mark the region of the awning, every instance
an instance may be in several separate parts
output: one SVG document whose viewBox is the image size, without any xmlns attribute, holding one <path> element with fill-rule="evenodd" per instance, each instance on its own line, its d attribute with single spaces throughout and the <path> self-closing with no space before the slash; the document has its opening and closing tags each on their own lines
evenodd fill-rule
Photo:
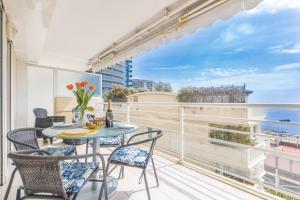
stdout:
<svg viewBox="0 0 300 200">
<path fill-rule="evenodd" d="M 98 70 L 118 63 L 128 58 L 135 56 L 144 51 L 150 50 L 161 45 L 169 42 L 175 39 L 178 39 L 187 34 L 190 34 L 200 28 L 204 28 L 208 27 L 218 20 L 225 20 L 242 11 L 246 11 L 255 7 L 263 0 L 205 0 L 199 1 L 193 0 L 195 1 L 181 1 L 165 9 L 129 34 L 117 41 L 101 52 L 89 59 L 89 63 L 93 68 L 93 70 Z"/>
<path fill-rule="evenodd" d="M 126 35 L 161 11 L 178 1 L 183 2 L 183 0 L 20 0 L 3 0 L 8 19 L 14 26 L 16 34 L 12 37 L 17 56 L 20 60 L 24 60 L 38 65 L 82 71 L 88 70 L 90 66 L 87 66 L 88 60 L 99 51 L 102 51 L 113 43 Z"/>
</svg>

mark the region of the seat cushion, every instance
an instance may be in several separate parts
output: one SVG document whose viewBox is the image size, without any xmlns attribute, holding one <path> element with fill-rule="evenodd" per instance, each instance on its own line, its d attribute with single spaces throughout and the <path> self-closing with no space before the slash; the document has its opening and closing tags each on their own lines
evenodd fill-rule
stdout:
<svg viewBox="0 0 300 200">
<path fill-rule="evenodd" d="M 98 164 L 96 163 L 83 163 L 71 162 L 73 163 L 62 162 L 61 170 L 61 174 L 63 179 L 63 184 L 65 189 L 67 193 L 71 193 L 78 192 L 92 173 L 98 168 Z"/>
<path fill-rule="evenodd" d="M 50 147 L 43 150 L 45 150 L 52 155 L 55 156 L 71 155 L 72 154 L 76 151 L 76 147 L 74 146 L 66 146 L 64 147 Z"/>
<path fill-rule="evenodd" d="M 122 137 L 118 136 L 116 137 L 110 137 L 104 138 L 100 138 L 100 145 L 112 145 L 116 146 L 118 145 L 122 145 Z M 90 142 L 90 146 L 92 146 L 93 142 Z"/>
<path fill-rule="evenodd" d="M 128 147 L 124 147 L 117 150 L 112 156 L 111 162 L 114 163 L 123 163 L 129 165 L 143 167 L 147 166 L 146 165 L 146 160 L 149 154 L 149 150 L 145 149 L 141 147 L 134 146 L 130 146 Z"/>
</svg>

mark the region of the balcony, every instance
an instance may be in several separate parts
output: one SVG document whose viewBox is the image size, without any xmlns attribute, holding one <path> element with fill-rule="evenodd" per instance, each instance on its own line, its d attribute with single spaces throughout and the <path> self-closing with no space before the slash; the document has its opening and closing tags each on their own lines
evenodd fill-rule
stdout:
<svg viewBox="0 0 300 200">
<path fill-rule="evenodd" d="M 267 124 L 296 127 L 300 125 L 298 122 L 289 122 L 269 120 L 264 114 L 268 110 L 272 109 L 279 110 L 300 110 L 300 105 L 296 104 L 215 104 L 181 103 L 137 103 L 132 102 L 128 103 L 115 103 L 113 107 L 116 119 L 137 124 L 145 130 L 162 129 L 165 133 L 164 137 L 158 143 L 158 151 L 168 155 L 184 165 L 194 165 L 198 167 L 208 169 L 214 173 L 223 175 L 265 191 L 270 190 L 286 194 L 293 197 L 298 198 L 300 185 L 299 178 L 300 157 L 299 156 L 299 137 L 287 133 L 283 134 L 270 134 L 270 130 L 263 129 Z"/>
<path fill-rule="evenodd" d="M 151 194 L 153 199 L 242 199 L 271 199 L 275 197 L 265 191 L 272 190 L 298 199 L 300 181 L 299 176 L 300 161 L 299 156 L 299 138 L 288 134 L 280 135 L 271 134 L 263 128 L 265 124 L 271 124 L 293 126 L 299 126 L 299 123 L 293 122 L 272 121 L 263 116 L 264 111 L 270 109 L 279 109 L 300 110 L 300 104 L 227 104 L 171 103 L 113 103 L 114 119 L 139 125 L 140 131 L 144 131 L 159 128 L 166 134 L 158 141 L 155 156 L 160 182 L 159 187 L 151 187 Z M 146 192 L 143 184 L 138 184 L 137 178 L 141 174 L 138 169 L 125 168 L 125 178 L 118 181 L 118 189 L 112 198 L 116 200 L 123 199 L 146 199 Z M 88 184 L 77 198 L 86 199 L 96 198 L 97 192 L 91 192 Z M 17 188 L 21 184 L 19 176 L 17 177 L 9 198 L 13 199 Z M 149 175 L 149 185 L 154 186 L 155 180 L 152 167 L 148 167 Z M 78 154 L 85 154 L 85 144 L 78 147 Z M 102 153 L 110 153 L 114 148 L 103 148 Z M 56 140 L 53 144 L 59 146 L 64 145 L 61 140 Z M 5 190 L 5 186 L 0 188 L 2 196 Z M 40 139 L 40 146 L 46 147 Z M 118 170 L 113 175 L 118 177 Z M 11 171 L 13 165 L 8 165 Z M 292 144 L 289 148 L 288 144 Z"/>
<path fill-rule="evenodd" d="M 229 185 L 233 184 L 231 180 L 227 180 L 219 175 L 215 175 L 208 171 L 203 169 L 198 169 L 191 165 L 187 167 L 177 163 L 174 159 L 158 152 L 157 152 L 154 158 L 156 163 L 156 166 L 160 182 L 160 187 L 155 187 L 155 180 L 152 167 L 148 168 L 149 174 L 149 183 L 151 190 L 152 199 L 178 200 L 187 199 L 223 199 L 238 200 L 242 198 L 246 200 L 262 199 L 246 190 L 241 189 L 242 185 Z M 136 200 L 147 199 L 145 188 L 143 183 L 138 185 L 138 178 L 140 175 L 140 169 L 125 168 L 125 178 L 118 181 L 118 190 L 110 200 Z M 81 200 L 90 199 L 97 199 L 98 197 L 99 188 L 95 191 L 92 192 L 88 184 L 81 192 L 77 198 Z M 10 195 L 8 199 L 15 199 L 16 192 L 16 188 L 21 185 L 21 181 L 19 175 L 17 175 L 14 182 Z M 80 145 L 78 154 L 85 154 L 85 145 Z M 5 187 L 0 187 L 0 197 L 2 200 L 5 191 Z M 102 153 L 109 153 L 112 149 L 104 148 Z M 60 146 L 62 141 L 56 141 L 54 145 Z M 118 177 L 118 170 L 116 170 L 113 176 Z M 261 196 L 264 197 L 268 197 L 268 193 Z M 43 148 L 48 146 L 41 144 Z M 13 166 L 9 165 L 11 170 Z"/>
<path fill-rule="evenodd" d="M 50 115 L 63 115 L 70 124 L 73 119 L 73 110 L 77 105 L 73 94 L 65 85 L 87 80 L 89 84 L 89 91 L 95 92 L 90 103 L 95 109 L 94 113 L 96 117 L 103 117 L 105 112 L 104 91 L 115 85 L 122 86 L 126 68 L 117 64 L 125 61 L 128 68 L 127 78 L 132 78 L 132 60 L 126 60 L 159 46 L 184 37 L 201 29 L 207 29 L 212 25 L 229 19 L 256 7 L 262 0 L 166 0 L 125 2 L 91 0 L 87 1 L 56 1 L 50 0 L 36 1 L 0 0 L 1 44 L 0 129 L 0 198 L 2 199 L 12 171 L 14 167 L 7 155 L 15 150 L 7 138 L 7 133 L 13 129 L 35 126 L 33 109 L 39 107 L 46 108 Z M 165 134 L 157 143 L 154 158 L 157 164 L 160 187 L 153 187 L 155 183 L 152 164 L 148 169 L 152 199 L 188 200 L 193 199 L 279 199 L 278 195 L 287 199 L 300 199 L 300 138 L 293 131 L 283 132 L 275 132 L 270 126 L 300 127 L 300 122 L 283 119 L 271 120 L 266 114 L 268 109 L 300 111 L 300 104 L 196 103 L 176 103 L 159 101 L 139 102 L 137 97 L 134 102 L 113 104 L 113 111 L 116 120 L 138 125 L 140 131 L 159 129 Z M 116 192 L 110 199 L 148 199 L 144 183 L 138 184 L 140 171 L 125 167 L 125 178 L 117 180 L 119 185 Z M 224 24 L 226 28 L 234 28 L 237 32 L 236 36 L 225 30 L 219 37 L 228 41 L 244 35 L 249 40 L 251 34 L 264 28 L 255 30 L 246 22 L 237 27 Z M 289 53 L 296 57 L 299 52 L 299 43 L 288 43 L 264 48 L 269 53 Z M 185 65 L 179 66 L 163 65 L 159 66 L 156 62 L 149 62 L 149 70 L 171 70 L 191 72 L 194 66 Z M 97 199 L 99 190 L 92 191 L 89 182 L 79 194 L 78 199 Z M 288 64 L 282 63 L 274 68 L 275 71 L 298 68 L 298 61 L 293 57 L 293 63 Z M 17 175 L 8 199 L 15 199 L 17 190 L 22 185 L 21 178 Z M 231 56 L 232 52 L 241 53 L 246 50 L 255 55 L 252 48 L 238 46 L 230 51 L 222 51 L 222 55 Z M 101 74 L 84 73 L 105 70 L 114 77 L 105 78 L 105 73 Z M 78 145 L 78 153 L 82 155 L 86 154 L 84 145 Z M 56 139 L 53 146 L 64 146 L 62 139 Z M 111 153 L 113 148 L 101 149 L 101 153 Z M 171 56 L 173 61 L 186 59 L 182 57 Z M 234 68 L 228 71 L 235 76 L 238 72 Z M 255 73 L 256 69 L 250 69 L 242 73 Z M 41 148 L 48 147 L 39 138 Z M 224 72 L 216 68 L 215 75 Z M 204 68 L 202 76 L 209 72 Z M 280 89 L 285 84 L 275 85 Z M 120 14 L 126 10 L 126 17 Z M 237 58 L 251 59 L 249 56 Z M 155 75 L 148 71 L 145 75 Z M 116 170 L 112 176 L 118 177 Z M 115 69 L 106 69 L 115 65 Z M 209 49 L 202 52 L 211 53 Z M 184 48 L 173 48 L 179 51 Z M 128 85 L 132 85 L 131 79 Z"/>
</svg>

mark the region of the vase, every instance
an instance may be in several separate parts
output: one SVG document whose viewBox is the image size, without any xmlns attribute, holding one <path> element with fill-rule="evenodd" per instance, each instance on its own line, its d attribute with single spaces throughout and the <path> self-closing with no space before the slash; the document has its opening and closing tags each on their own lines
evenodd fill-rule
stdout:
<svg viewBox="0 0 300 200">
<path fill-rule="evenodd" d="M 86 126 L 86 123 L 89 122 L 88 115 L 88 113 L 86 109 L 84 112 L 82 117 L 81 114 L 81 108 L 76 108 L 78 109 L 73 109 L 73 122 L 78 124 L 81 128 L 82 127 Z"/>
</svg>

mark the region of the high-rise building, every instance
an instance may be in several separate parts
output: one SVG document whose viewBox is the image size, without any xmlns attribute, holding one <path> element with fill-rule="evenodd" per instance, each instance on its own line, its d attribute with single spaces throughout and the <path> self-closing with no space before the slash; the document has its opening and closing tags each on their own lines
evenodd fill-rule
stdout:
<svg viewBox="0 0 300 200">
<path fill-rule="evenodd" d="M 154 89 L 154 81 L 149 80 L 137 79 L 132 79 L 132 87 L 136 89 L 145 89 L 149 91 L 153 91 Z"/>
<path fill-rule="evenodd" d="M 114 87 L 124 87 L 125 73 L 125 68 L 123 64 L 123 63 L 102 69 L 96 72 L 97 74 L 101 74 L 102 76 L 102 94 L 106 94 Z M 92 70 L 88 70 L 87 72 L 92 72 Z"/>
<path fill-rule="evenodd" d="M 132 87 L 132 61 L 133 60 L 129 59 L 124 61 L 125 71 L 125 86 L 128 87 Z"/>
<path fill-rule="evenodd" d="M 102 69 L 96 72 L 98 74 L 102 74 L 102 92 L 103 94 L 107 94 L 113 87 L 132 87 L 132 62 L 131 58 L 113 66 Z M 88 72 L 92 73 L 92 69 L 87 71 Z"/>
</svg>

